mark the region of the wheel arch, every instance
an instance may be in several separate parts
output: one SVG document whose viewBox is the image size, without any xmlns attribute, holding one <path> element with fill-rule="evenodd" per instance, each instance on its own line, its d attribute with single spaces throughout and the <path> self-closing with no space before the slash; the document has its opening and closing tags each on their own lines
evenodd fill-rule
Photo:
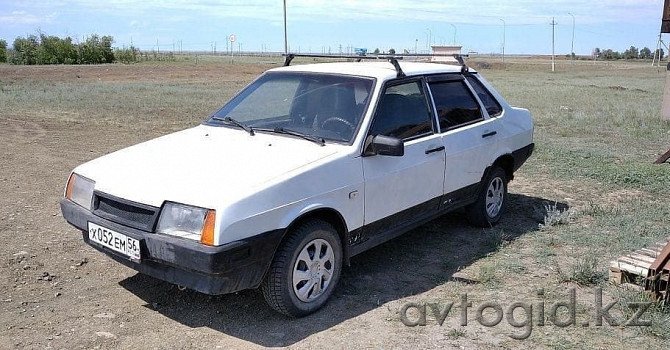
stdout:
<svg viewBox="0 0 670 350">
<path fill-rule="evenodd" d="M 327 207 L 319 207 L 321 208 L 316 208 L 303 213 L 296 218 L 289 224 L 285 230 L 280 244 L 284 241 L 289 233 L 294 228 L 304 222 L 311 219 L 317 219 L 325 221 L 334 227 L 337 233 L 341 243 L 343 252 L 343 264 L 349 266 L 348 237 L 349 233 L 346 222 L 340 212 L 335 209 Z"/>
<path fill-rule="evenodd" d="M 509 153 L 505 153 L 497 157 L 495 161 L 485 169 L 479 182 L 478 187 L 476 193 L 482 192 L 483 183 L 487 178 L 491 172 L 495 167 L 499 167 L 503 169 L 507 178 L 507 182 L 511 181 L 515 177 L 513 176 L 514 168 L 514 160 L 513 156 Z"/>
<path fill-rule="evenodd" d="M 513 180 L 514 176 L 513 171 L 514 173 L 514 157 L 509 153 L 499 156 L 487 170 L 484 177 L 485 178 L 492 169 L 497 166 L 501 167 L 505 172 L 508 182 Z"/>
</svg>

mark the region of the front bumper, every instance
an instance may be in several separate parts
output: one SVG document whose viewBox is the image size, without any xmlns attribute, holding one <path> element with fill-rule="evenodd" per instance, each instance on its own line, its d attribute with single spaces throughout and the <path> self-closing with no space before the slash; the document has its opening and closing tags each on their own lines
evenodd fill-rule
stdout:
<svg viewBox="0 0 670 350">
<path fill-rule="evenodd" d="M 206 246 L 196 241 L 165 235 L 151 233 L 128 227 L 100 217 L 67 199 L 61 199 L 60 204 L 63 216 L 69 223 L 82 231 L 84 241 L 88 244 L 119 262 L 144 274 L 207 294 L 224 294 L 259 286 L 273 258 L 274 253 L 283 235 L 284 230 L 275 230 L 257 235 L 248 239 L 237 241 L 214 247 Z M 88 235 L 88 221 L 140 240 L 141 261 L 134 261 L 125 256 L 90 241 Z"/>
</svg>

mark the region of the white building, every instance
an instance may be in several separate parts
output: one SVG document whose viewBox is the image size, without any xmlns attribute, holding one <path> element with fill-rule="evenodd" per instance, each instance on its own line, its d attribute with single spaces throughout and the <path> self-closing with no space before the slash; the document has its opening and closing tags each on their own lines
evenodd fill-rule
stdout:
<svg viewBox="0 0 670 350">
<path fill-rule="evenodd" d="M 434 45 L 436 46 L 431 46 L 432 50 L 432 54 L 437 55 L 450 55 L 461 54 L 462 46 L 440 46 Z M 436 56 L 431 57 L 431 62 L 456 62 L 456 59 L 454 57 Z"/>
</svg>

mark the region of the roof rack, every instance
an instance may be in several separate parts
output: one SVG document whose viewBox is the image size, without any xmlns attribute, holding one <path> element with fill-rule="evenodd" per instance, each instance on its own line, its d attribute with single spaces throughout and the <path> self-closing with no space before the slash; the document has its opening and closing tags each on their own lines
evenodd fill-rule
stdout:
<svg viewBox="0 0 670 350">
<path fill-rule="evenodd" d="M 423 57 L 453 57 L 461 68 L 462 73 L 468 72 L 469 68 L 464 62 L 464 58 L 470 57 L 468 55 L 456 54 L 393 54 L 349 55 L 337 55 L 315 54 L 302 54 L 288 53 L 283 55 L 285 58 L 284 66 L 289 66 L 293 59 L 297 57 L 322 58 L 341 59 L 352 59 L 359 63 L 362 60 L 375 60 L 384 59 L 389 61 L 394 67 L 397 72 L 397 77 L 404 77 L 405 75 L 400 66 L 397 60 L 414 57 L 418 58 Z"/>
</svg>

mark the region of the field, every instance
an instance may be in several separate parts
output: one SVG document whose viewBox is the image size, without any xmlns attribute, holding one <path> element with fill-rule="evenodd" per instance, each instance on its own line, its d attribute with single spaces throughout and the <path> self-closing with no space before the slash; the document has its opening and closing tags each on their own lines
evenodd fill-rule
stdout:
<svg viewBox="0 0 670 350">
<path fill-rule="evenodd" d="M 666 71 L 644 63 L 560 62 L 555 74 L 546 60 L 528 59 L 509 62 L 505 68 L 496 63 L 481 72 L 512 104 L 529 108 L 535 117 L 536 151 L 510 184 L 510 204 L 500 225 L 488 230 L 468 226 L 461 212 L 452 213 L 352 259 L 331 301 L 320 312 L 302 319 L 288 319 L 268 309 L 257 290 L 213 297 L 186 290 L 133 272 L 82 243 L 81 234 L 63 220 L 58 205 L 69 171 L 80 163 L 121 148 L 197 124 L 261 72 L 280 63 L 280 58 L 230 60 L 204 57 L 199 59 L 126 65 L 28 67 L 0 65 L 0 326 L 0 348 L 48 349 L 143 348 L 170 349 L 292 346 L 298 348 L 551 348 L 666 348 L 670 337 L 670 310 L 654 304 L 641 318 L 652 323 L 645 326 L 621 325 L 634 314 L 628 303 L 649 301 L 643 294 L 608 283 L 606 273 L 609 260 L 670 236 L 670 164 L 652 165 L 653 161 L 670 147 L 670 123 L 659 118 Z M 575 323 L 571 324 L 570 307 L 558 307 L 560 302 L 569 303 L 574 289 Z M 497 305 L 513 312 L 495 324 Z M 610 318 L 595 316 L 611 302 Z M 420 322 L 422 306 L 426 305 L 426 325 L 408 326 Z M 478 309 L 488 305 L 481 320 L 477 320 Z M 466 295 L 472 307 L 459 306 Z M 595 305 L 602 292 L 602 309 Z"/>
</svg>

